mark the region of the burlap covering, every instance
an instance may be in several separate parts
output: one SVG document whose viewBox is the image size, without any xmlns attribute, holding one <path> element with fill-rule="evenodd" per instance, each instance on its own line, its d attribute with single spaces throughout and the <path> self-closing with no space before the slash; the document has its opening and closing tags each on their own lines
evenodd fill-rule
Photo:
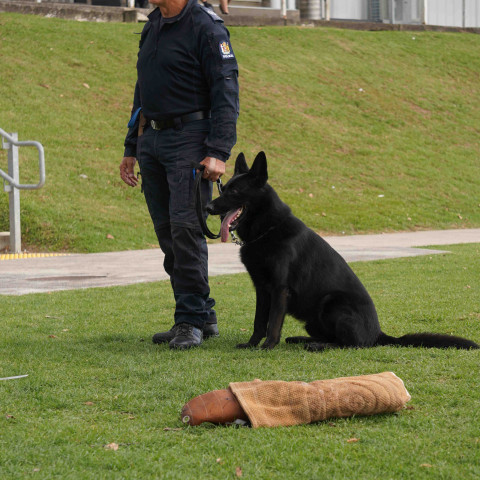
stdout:
<svg viewBox="0 0 480 480">
<path fill-rule="evenodd" d="M 314 381 L 310 383 L 298 381 L 287 382 L 283 381 L 266 381 L 256 380 L 249 382 L 230 383 L 230 387 L 237 399 L 248 416 L 253 427 L 264 427 L 287 426 L 312 423 L 334 417 L 346 417 L 354 415 L 369 415 L 392 412 L 402 409 L 411 397 L 405 387 L 403 381 L 392 372 L 384 372 L 379 374 Z"/>
</svg>

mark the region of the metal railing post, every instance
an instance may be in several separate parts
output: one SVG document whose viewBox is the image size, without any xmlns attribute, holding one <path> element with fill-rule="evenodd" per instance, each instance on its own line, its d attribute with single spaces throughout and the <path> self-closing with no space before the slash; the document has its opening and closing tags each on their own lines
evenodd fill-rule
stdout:
<svg viewBox="0 0 480 480">
<path fill-rule="evenodd" d="M 45 160 L 43 147 L 39 142 L 33 141 L 18 141 L 18 133 L 13 133 L 9 134 L 0 128 L 0 137 L 2 137 L 2 144 L 4 149 L 8 150 L 8 174 L 0 168 L 0 176 L 4 182 L 4 190 L 9 193 L 9 211 L 10 233 L 10 251 L 13 253 L 21 253 L 21 235 L 20 212 L 20 189 L 32 190 L 42 188 L 45 182 Z M 18 146 L 33 146 L 37 148 L 39 161 L 39 182 L 36 184 L 20 184 L 19 173 L 19 157 Z"/>
<path fill-rule="evenodd" d="M 21 253 L 21 235 L 20 212 L 20 190 L 11 185 L 9 185 L 4 188 L 9 192 L 9 210 L 10 232 L 10 251 L 13 253 Z M 19 160 L 18 147 L 12 143 L 8 143 L 8 174 L 14 179 L 16 183 L 19 183 Z M 12 133 L 11 136 L 15 141 L 18 141 L 18 133 Z"/>
</svg>

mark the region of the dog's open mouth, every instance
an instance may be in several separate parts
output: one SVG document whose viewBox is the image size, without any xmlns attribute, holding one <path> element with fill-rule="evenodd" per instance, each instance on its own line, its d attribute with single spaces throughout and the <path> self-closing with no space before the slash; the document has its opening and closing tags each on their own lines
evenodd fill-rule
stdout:
<svg viewBox="0 0 480 480">
<path fill-rule="evenodd" d="M 243 207 L 237 209 L 229 211 L 225 216 L 221 224 L 221 242 L 227 242 L 229 235 L 230 231 L 235 230 L 239 222 L 244 209 Z"/>
</svg>

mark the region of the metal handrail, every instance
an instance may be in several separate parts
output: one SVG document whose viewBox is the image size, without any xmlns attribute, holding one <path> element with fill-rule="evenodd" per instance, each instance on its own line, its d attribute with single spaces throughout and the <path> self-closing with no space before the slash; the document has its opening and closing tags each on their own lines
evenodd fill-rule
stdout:
<svg viewBox="0 0 480 480">
<path fill-rule="evenodd" d="M 39 173 L 40 179 L 37 184 L 22 184 L 18 183 L 9 175 L 0 168 L 0 175 L 14 187 L 18 189 L 24 189 L 29 190 L 38 189 L 44 186 L 45 182 L 45 159 L 43 145 L 36 141 L 19 141 L 15 139 L 10 135 L 2 129 L 0 127 L 0 136 L 4 137 L 7 141 L 13 145 L 18 146 L 33 146 L 37 148 L 39 155 Z"/>
</svg>

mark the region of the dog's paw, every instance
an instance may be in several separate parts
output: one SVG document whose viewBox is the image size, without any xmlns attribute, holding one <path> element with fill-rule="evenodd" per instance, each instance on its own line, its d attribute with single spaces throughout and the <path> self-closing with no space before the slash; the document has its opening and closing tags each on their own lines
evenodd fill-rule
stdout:
<svg viewBox="0 0 480 480">
<path fill-rule="evenodd" d="M 256 345 L 254 345 L 250 343 L 241 343 L 236 345 L 236 348 L 240 349 L 244 349 L 255 348 Z"/>
</svg>

